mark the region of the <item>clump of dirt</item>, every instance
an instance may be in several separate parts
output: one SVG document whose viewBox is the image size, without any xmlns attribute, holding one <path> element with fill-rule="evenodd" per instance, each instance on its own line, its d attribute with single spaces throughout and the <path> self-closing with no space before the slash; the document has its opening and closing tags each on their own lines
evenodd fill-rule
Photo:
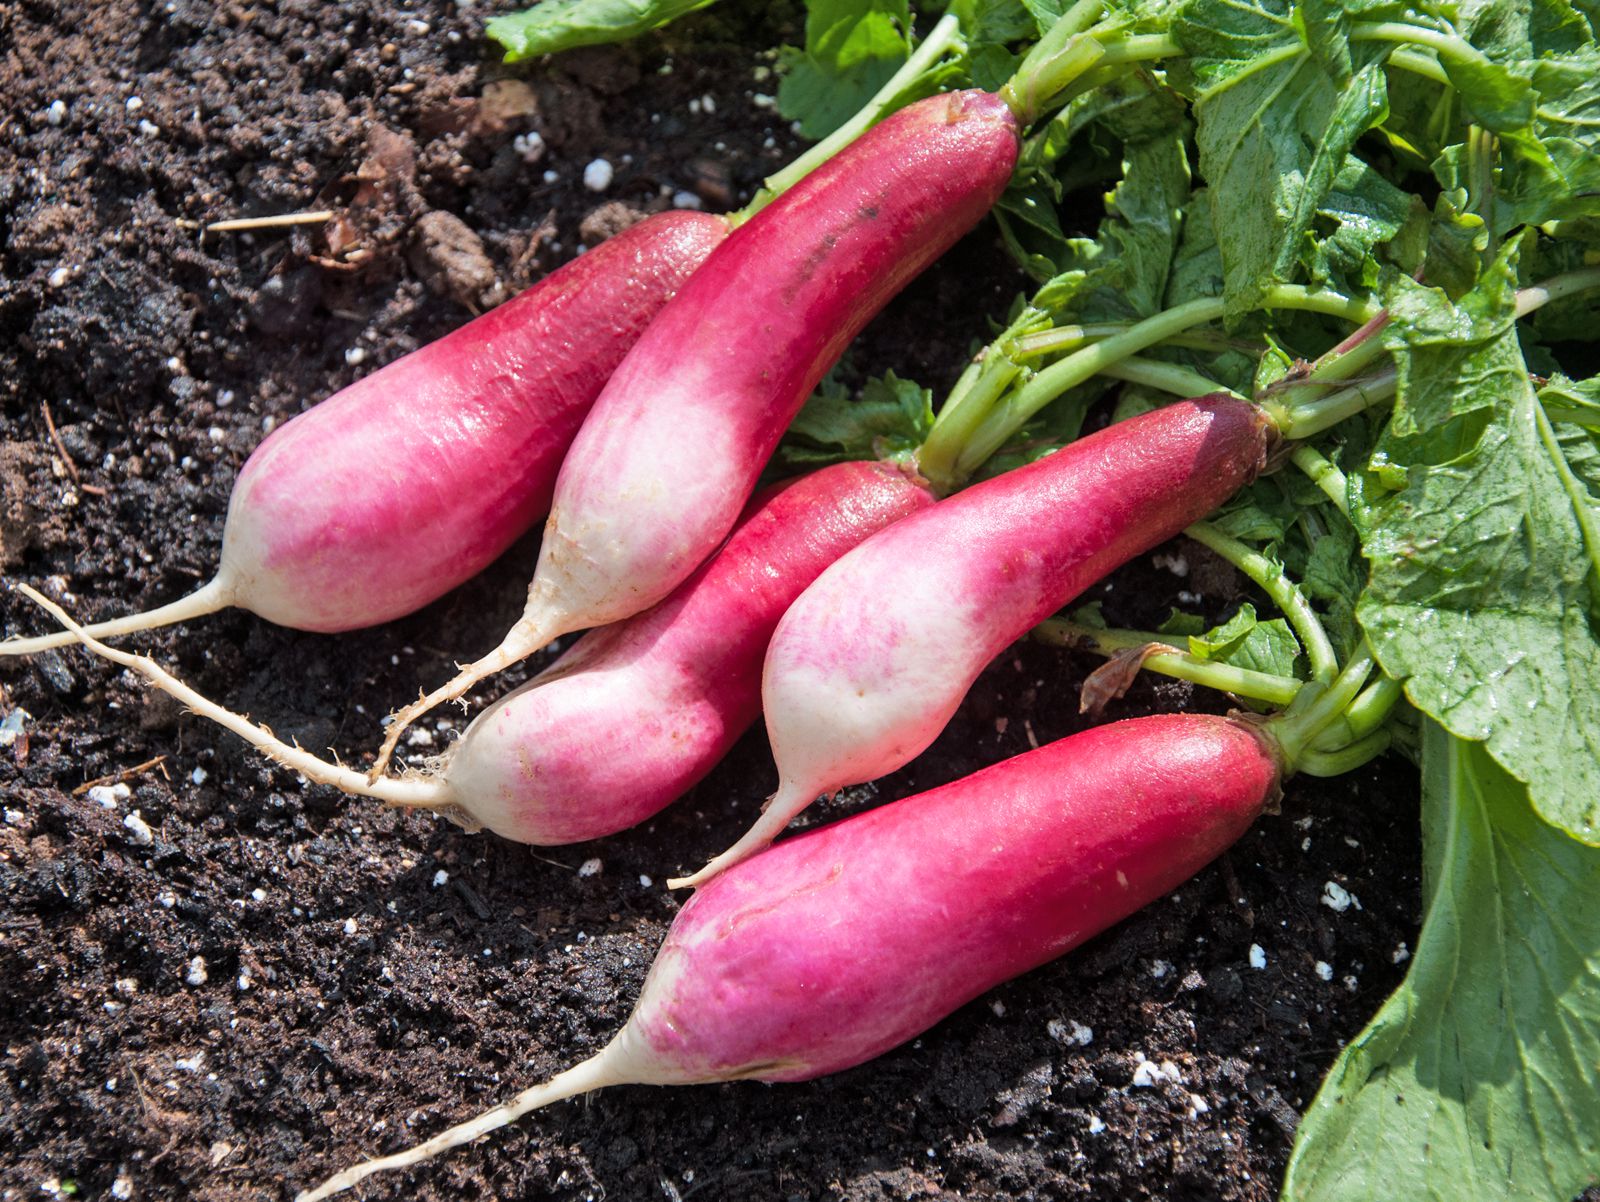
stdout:
<svg viewBox="0 0 1600 1202">
<path fill-rule="evenodd" d="M 211 575 L 232 479 L 265 430 L 373 368 L 442 334 L 642 214 L 676 203 L 735 206 L 799 148 L 788 125 L 751 101 L 771 89 L 768 47 L 799 37 L 793 6 L 716 7 L 631 48 L 587 51 L 521 72 L 493 62 L 475 8 L 442 0 L 146 4 L 17 5 L 1 12 L 0 211 L 0 565 L 92 618 L 168 601 Z M 620 1025 L 678 902 L 659 883 L 732 842 L 774 784 L 763 740 L 753 734 L 689 797 L 643 828 L 584 847 L 534 851 L 307 786 L 108 667 L 68 651 L 0 664 L 0 982 L 0 1197 L 284 1198 L 347 1162 L 408 1144 L 596 1050 Z M 1415 773 L 1386 761 L 1337 782 L 1294 781 L 1283 808 L 1199 878 L 1076 954 L 987 994 L 914 1043 L 859 1069 L 807 1085 L 618 1090 L 552 1111 L 382 1187 L 407 1197 L 1029 1198 L 1272 1198 L 1297 1117 L 1334 1055 L 1400 978 L 1418 907 Z M 527 539 L 483 576 L 406 621 L 334 639 L 278 629 L 236 611 L 132 640 L 200 687 L 307 745 L 357 759 L 377 742 L 377 717 L 493 642 L 519 611 L 535 548 Z M 818 807 L 810 823 L 925 788 L 1083 727 L 1076 691 L 1093 663 L 1056 649 L 1021 644 L 992 667 L 935 749 L 902 772 Z M 846 378 L 890 367 L 942 390 L 1021 283 L 984 227 L 892 306 L 853 353 Z M 1178 582 L 1148 557 L 1094 591 L 1109 617 L 1135 627 L 1160 621 Z M 1189 687 L 1142 678 L 1104 717 L 1217 704 Z M 324 211 L 334 217 L 241 232 L 206 232 L 210 221 Z M 464 719 L 441 711 L 411 737 L 408 755 L 435 752 Z M 5 593 L 4 630 L 45 630 L 43 615 Z M 1360 900 L 1339 914 L 1320 902 L 1329 880 Z M 604 159 L 613 177 L 602 193 L 584 185 L 585 167 Z M 1220 618 L 1236 585 L 1224 580 L 1204 600 Z"/>
</svg>

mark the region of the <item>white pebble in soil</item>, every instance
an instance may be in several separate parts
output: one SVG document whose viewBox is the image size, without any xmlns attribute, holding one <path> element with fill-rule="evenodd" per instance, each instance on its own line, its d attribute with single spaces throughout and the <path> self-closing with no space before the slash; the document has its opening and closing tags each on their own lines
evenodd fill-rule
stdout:
<svg viewBox="0 0 1600 1202">
<path fill-rule="evenodd" d="M 675 208 L 679 209 L 700 210 L 703 206 L 702 198 L 692 191 L 681 190 L 673 193 L 672 202 Z"/>
<path fill-rule="evenodd" d="M 1330 981 L 1333 979 L 1334 971 L 1331 965 L 1324 961 L 1319 960 L 1315 962 L 1315 971 L 1317 976 L 1324 981 Z"/>
<path fill-rule="evenodd" d="M 48 124 L 54 127 L 59 127 L 64 121 L 67 115 L 67 105 L 62 99 L 56 99 L 47 108 L 45 117 Z"/>
<path fill-rule="evenodd" d="M 155 836 L 153 830 L 143 818 L 139 810 L 134 810 L 123 819 L 123 826 L 129 831 L 134 843 L 143 846 L 148 846 L 154 843 Z"/>
<path fill-rule="evenodd" d="M 1167 1083 L 1181 1084 L 1183 1079 L 1180 1071 L 1172 1061 L 1164 1060 L 1158 1063 L 1144 1058 L 1142 1052 L 1135 1052 L 1139 1059 L 1130 1082 L 1134 1088 L 1152 1088 Z"/>
<path fill-rule="evenodd" d="M 583 173 L 583 182 L 585 187 L 591 191 L 599 193 L 604 192 L 610 187 L 614 177 L 614 170 L 610 162 L 603 158 L 597 158 L 586 164 Z"/>
<path fill-rule="evenodd" d="M 1344 913 L 1353 905 L 1357 910 L 1361 909 L 1359 901 L 1354 895 L 1332 880 L 1325 882 L 1320 900 L 1325 905 L 1337 913 Z"/>
<path fill-rule="evenodd" d="M 1264 970 L 1267 966 L 1267 956 L 1263 948 L 1258 944 L 1252 944 L 1249 949 L 1248 960 L 1250 967 L 1257 970 Z"/>
<path fill-rule="evenodd" d="M 578 874 L 581 878 L 588 878 L 599 874 L 603 868 L 603 862 L 598 858 L 592 858 L 583 862 L 577 870 Z"/>
<path fill-rule="evenodd" d="M 197 955 L 188 961 L 185 976 L 186 983 L 192 986 L 202 986 L 208 981 L 208 973 L 206 963 L 203 957 Z"/>
<path fill-rule="evenodd" d="M 445 870 L 441 869 L 437 871 L 432 879 L 432 883 L 434 887 L 441 887 L 447 883 L 449 879 L 449 873 Z"/>
</svg>

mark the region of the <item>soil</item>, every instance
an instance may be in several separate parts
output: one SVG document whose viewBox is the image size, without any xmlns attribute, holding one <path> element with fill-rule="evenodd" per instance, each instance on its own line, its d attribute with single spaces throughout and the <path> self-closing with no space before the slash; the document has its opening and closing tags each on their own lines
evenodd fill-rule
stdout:
<svg viewBox="0 0 1600 1202">
<path fill-rule="evenodd" d="M 80 616 L 103 617 L 171 600 L 210 576 L 232 479 L 264 429 L 451 328 L 648 210 L 690 191 L 712 208 L 736 205 L 800 144 L 757 95 L 774 91 L 766 47 L 797 39 L 799 12 L 785 5 L 715 8 L 626 49 L 585 51 L 527 71 L 496 65 L 472 2 L 22 3 L 0 11 L 0 571 L 48 590 Z M 351 1161 L 405 1146 L 595 1051 L 618 1029 L 679 900 L 661 886 L 741 833 L 774 780 L 759 732 L 688 797 L 643 828 L 584 847 L 532 850 L 307 786 L 108 666 L 74 651 L 0 663 L 0 716 L 22 731 L 0 754 L 0 1147 L 0 1197 L 283 1199 Z M 807 1085 L 616 1089 L 555 1108 L 428 1166 L 365 1187 L 367 1197 L 616 1199 L 1275 1198 L 1298 1115 L 1334 1056 L 1399 981 L 1420 908 L 1415 771 L 1395 759 L 1333 782 L 1293 781 L 1283 807 L 1192 883 L 1064 959 L 996 990 L 878 1062 Z M 359 762 L 377 743 L 379 716 L 493 643 L 519 610 L 536 544 L 527 538 L 486 574 L 409 619 L 340 638 L 293 633 L 236 611 L 133 639 L 197 686 L 310 746 Z M 1024 643 L 992 666 L 938 745 L 904 771 L 814 810 L 812 823 L 936 784 L 1087 725 L 1075 708 L 1085 657 Z M 943 390 L 975 337 L 1021 284 L 984 226 L 890 308 L 851 355 L 851 372 L 893 369 Z M 1225 571 L 1181 580 L 1146 556 L 1096 591 L 1110 618 L 1134 626 L 1158 620 L 1184 587 L 1220 618 L 1243 587 Z M 1104 717 L 1221 704 L 1185 686 L 1142 678 Z M 326 209 L 334 219 L 245 233 L 203 233 L 196 222 Z M 3 630 L 40 632 L 48 622 L 14 593 L 0 596 Z M 1139 1059 L 1172 1062 L 1178 1081 L 1135 1087 Z M 584 165 L 603 157 L 615 170 L 603 196 L 582 185 Z M 1330 880 L 1357 899 L 1340 913 L 1321 901 Z M 124 796 L 81 787 L 126 773 Z M 424 724 L 442 741 L 459 713 Z"/>
</svg>

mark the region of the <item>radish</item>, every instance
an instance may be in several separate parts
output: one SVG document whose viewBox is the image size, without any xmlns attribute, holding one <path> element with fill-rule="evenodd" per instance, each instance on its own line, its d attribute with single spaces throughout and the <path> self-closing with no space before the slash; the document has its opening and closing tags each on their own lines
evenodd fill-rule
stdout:
<svg viewBox="0 0 1600 1202">
<path fill-rule="evenodd" d="M 350 1167 L 297 1199 L 312 1202 L 348 1188 L 377 1171 L 413 1165 L 514 1121 L 537 1107 L 599 1087 L 628 1083 L 682 1084 L 737 1080 L 801 1081 L 854 1066 L 912 1038 L 983 991 L 1064 953 L 1177 886 L 1233 843 L 1277 796 L 1282 764 L 1271 733 L 1230 719 L 1184 714 L 1132 719 L 1086 731 L 946 785 L 786 841 L 724 874 L 694 895 L 677 916 L 624 1029 L 595 1057 L 407 1151 Z"/>
<path fill-rule="evenodd" d="M 1019 149 L 1019 120 L 1001 97 L 980 90 L 930 96 L 894 113 L 758 212 L 720 245 L 627 356 L 596 403 L 562 468 L 525 612 L 499 645 L 394 717 L 372 773 L 381 774 L 404 728 L 418 716 L 570 631 L 616 621 L 659 602 L 685 579 L 728 533 L 785 428 L 822 376 L 881 306 L 984 216 L 1008 183 Z"/>
<path fill-rule="evenodd" d="M 1264 464 L 1274 428 L 1258 407 L 1223 395 L 1179 402 L 1106 428 L 1036 462 L 969 488 L 869 539 L 823 573 L 784 616 L 768 650 L 763 682 L 763 708 L 781 783 L 748 833 L 694 876 L 668 882 L 673 887 L 698 885 L 765 846 L 818 795 L 888 774 L 931 745 L 983 668 L 1005 647 L 1114 568 L 1199 520 L 1254 477 Z"/>
<path fill-rule="evenodd" d="M 231 496 L 217 575 L 195 592 L 154 610 L 89 626 L 98 638 L 179 622 L 236 604 L 281 625 L 318 632 L 344 631 L 384 622 L 418 609 L 480 571 L 548 510 L 561 458 L 608 377 L 662 307 L 729 231 L 726 219 L 699 213 L 669 211 L 641 222 L 566 265 L 513 300 L 355 383 L 274 431 L 244 463 Z M 75 642 L 71 633 L 0 642 L 0 655 L 22 655 Z"/>
<path fill-rule="evenodd" d="M 318 759 L 208 701 L 142 657 L 111 653 L 204 716 L 213 718 L 310 779 L 405 806 L 438 809 L 517 841 L 548 846 L 596 838 L 641 822 L 680 796 L 708 772 L 759 714 L 761 666 L 768 639 L 787 606 L 827 565 L 875 531 L 934 502 L 926 485 L 889 463 L 850 462 L 829 467 L 775 488 L 757 499 L 721 551 L 663 603 L 632 619 L 590 632 L 545 672 L 480 714 L 449 753 L 437 775 L 370 780 L 363 774 Z M 626 754 L 596 754 L 606 746 L 626 747 Z"/>
</svg>

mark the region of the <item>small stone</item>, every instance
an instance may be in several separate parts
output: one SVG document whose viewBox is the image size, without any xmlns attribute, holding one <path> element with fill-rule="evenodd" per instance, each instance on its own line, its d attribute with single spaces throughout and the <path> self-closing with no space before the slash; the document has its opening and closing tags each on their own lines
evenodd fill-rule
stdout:
<svg viewBox="0 0 1600 1202">
<path fill-rule="evenodd" d="M 208 979 L 207 966 L 202 956 L 196 956 L 188 961 L 185 977 L 186 983 L 192 986 L 200 986 L 205 984 Z"/>
<path fill-rule="evenodd" d="M 1258 970 L 1264 970 L 1267 966 L 1267 957 L 1263 948 L 1258 944 L 1250 944 L 1248 955 L 1248 961 L 1251 968 Z"/>
<path fill-rule="evenodd" d="M 1359 904 L 1351 893 L 1332 880 L 1325 882 L 1320 900 L 1325 905 L 1337 913 L 1342 913 L 1348 910 L 1352 904 L 1356 904 L 1359 909 Z"/>
<path fill-rule="evenodd" d="M 143 102 L 141 97 L 135 95 L 129 97 L 125 103 L 125 109 L 129 114 L 139 111 L 143 106 Z"/>
<path fill-rule="evenodd" d="M 139 845 L 146 846 L 153 844 L 155 839 L 154 833 L 148 824 L 143 818 L 139 810 L 134 810 L 124 818 L 123 825 L 130 833 L 134 842 Z"/>
<path fill-rule="evenodd" d="M 344 360 L 348 366 L 358 366 L 366 360 L 367 354 L 366 349 L 358 345 L 345 349 Z"/>
<path fill-rule="evenodd" d="M 432 883 L 434 887 L 441 887 L 447 883 L 449 879 L 449 873 L 443 869 L 439 869 L 432 878 Z"/>
<path fill-rule="evenodd" d="M 672 202 L 675 208 L 679 209 L 700 210 L 703 206 L 703 199 L 694 192 L 686 190 L 680 190 L 673 193 Z"/>
<path fill-rule="evenodd" d="M 583 862 L 577 870 L 578 874 L 581 878 L 592 877 L 599 874 L 603 868 L 603 861 L 598 858 L 592 858 Z"/>
<path fill-rule="evenodd" d="M 46 120 L 49 125 L 58 127 L 63 123 L 67 115 L 67 105 L 62 99 L 56 99 L 48 107 L 46 111 Z"/>
<path fill-rule="evenodd" d="M 1315 962 L 1315 971 L 1317 976 L 1324 981 L 1332 981 L 1334 973 L 1332 967 L 1329 963 L 1319 960 Z"/>
<path fill-rule="evenodd" d="M 583 173 L 583 182 L 585 187 L 594 192 L 604 192 L 610 187 L 614 177 L 614 170 L 610 162 L 603 158 L 597 158 L 586 164 Z"/>
<path fill-rule="evenodd" d="M 193 769 L 190 775 L 191 782 L 197 786 L 204 784 L 207 779 L 209 774 L 203 767 L 198 766 Z"/>
</svg>

